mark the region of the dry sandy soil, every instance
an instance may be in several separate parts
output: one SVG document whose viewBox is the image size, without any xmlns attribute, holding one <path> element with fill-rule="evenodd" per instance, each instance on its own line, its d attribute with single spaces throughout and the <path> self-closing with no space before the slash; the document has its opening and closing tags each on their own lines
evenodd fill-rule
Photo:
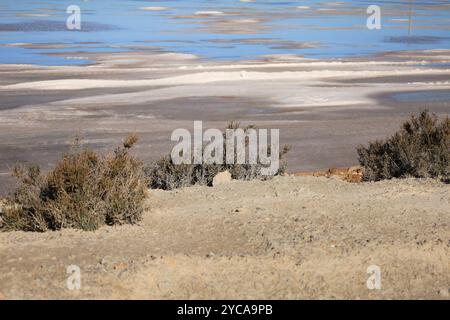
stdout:
<svg viewBox="0 0 450 320">
<path fill-rule="evenodd" d="M 312 298 L 377 299 L 410 298 L 449 299 L 450 275 L 450 185 L 433 180 L 396 180 L 373 183 L 347 183 L 336 178 L 288 176 L 265 182 L 233 182 L 213 187 L 194 187 L 168 192 L 156 190 L 149 192 L 147 210 L 141 225 L 135 226 L 105 227 L 95 232 L 68 230 L 41 234 L 18 232 L 0 233 L 0 297 L 4 299 L 92 298 L 149 299 L 160 298 L 285 299 Z M 72 291 L 66 288 L 66 267 L 77 264 L 81 270 L 81 289 Z M 369 290 L 366 285 L 367 269 L 371 264 L 381 267 L 381 290 Z"/>
</svg>

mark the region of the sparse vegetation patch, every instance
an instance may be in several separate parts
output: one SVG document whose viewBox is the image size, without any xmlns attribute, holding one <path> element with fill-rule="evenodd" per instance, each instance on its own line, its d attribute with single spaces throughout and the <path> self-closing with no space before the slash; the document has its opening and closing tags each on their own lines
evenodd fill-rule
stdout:
<svg viewBox="0 0 450 320">
<path fill-rule="evenodd" d="M 290 146 L 285 145 L 279 152 L 280 166 L 276 173 L 272 175 L 264 175 L 260 172 L 263 167 L 259 160 L 255 165 L 246 159 L 245 163 L 238 164 L 236 160 L 234 164 L 227 164 L 226 158 L 227 158 L 226 146 L 224 144 L 223 163 L 201 164 L 194 164 L 192 160 L 190 164 L 175 164 L 172 160 L 170 156 L 166 156 L 145 168 L 146 175 L 148 179 L 150 188 L 157 189 L 170 190 L 193 185 L 204 185 L 211 186 L 214 178 L 217 174 L 226 170 L 230 172 L 233 179 L 242 180 L 252 180 L 256 179 L 263 180 L 269 179 L 274 176 L 283 174 L 286 169 L 285 155 L 289 152 Z M 232 122 L 225 128 L 235 130 L 240 128 L 239 123 Z M 243 129 L 245 133 L 254 128 L 254 126 L 249 126 Z M 234 150 L 234 155 L 236 159 L 236 151 Z M 248 147 L 248 139 L 245 142 Z M 267 152 L 270 154 L 270 147 Z"/>
<path fill-rule="evenodd" d="M 47 173 L 43 173 L 38 166 L 17 166 L 12 174 L 19 179 L 19 186 L 8 199 L 1 214 L 2 230 L 18 230 L 43 232 L 49 230 L 59 230 L 63 228 L 73 228 L 85 230 L 94 230 L 103 225 L 128 224 L 135 224 L 141 219 L 144 208 L 144 201 L 147 187 L 141 163 L 128 152 L 137 141 L 137 137 L 133 135 L 124 140 L 123 145 L 110 154 L 102 155 L 90 149 L 81 146 L 79 140 L 76 140 L 70 151 L 59 160 L 53 170 Z"/>
<path fill-rule="evenodd" d="M 427 111 L 424 111 L 418 116 L 413 115 L 410 120 L 404 123 L 399 131 L 389 138 L 383 141 L 376 141 L 371 143 L 367 146 L 360 146 L 357 150 L 359 157 L 359 162 L 364 169 L 363 178 L 366 181 L 376 181 L 385 179 L 411 177 L 424 178 L 441 178 L 446 182 L 450 177 L 450 119 L 447 117 L 439 121 L 436 115 L 431 114 Z"/>
</svg>

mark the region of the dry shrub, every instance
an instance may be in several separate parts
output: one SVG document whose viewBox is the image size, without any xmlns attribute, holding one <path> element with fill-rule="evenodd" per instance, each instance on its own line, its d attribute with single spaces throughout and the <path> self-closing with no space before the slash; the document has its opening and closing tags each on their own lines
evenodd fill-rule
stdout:
<svg viewBox="0 0 450 320">
<path fill-rule="evenodd" d="M 224 133 L 224 145 L 223 164 L 174 164 L 170 156 L 166 156 L 146 167 L 145 170 L 150 188 L 157 189 L 170 190 L 193 185 L 201 185 L 212 186 L 213 178 L 219 173 L 226 170 L 229 171 L 233 179 L 242 180 L 252 180 L 254 179 L 265 180 L 274 176 L 261 175 L 262 164 L 250 164 L 247 158 L 246 164 L 226 164 L 226 141 Z M 286 161 L 283 159 L 290 149 L 290 146 L 285 145 L 280 151 L 279 156 L 280 160 L 280 169 L 273 175 L 280 175 L 284 173 L 286 168 Z M 235 130 L 241 127 L 239 123 L 231 122 L 226 128 Z M 246 134 L 249 129 L 254 129 L 254 126 L 248 126 L 243 129 Z M 248 138 L 245 143 L 248 145 Z M 268 152 L 270 155 L 270 147 Z M 235 151 L 235 159 L 236 157 L 236 149 Z"/>
<path fill-rule="evenodd" d="M 7 206 L 2 214 L 3 229 L 8 230 L 38 231 L 57 230 L 64 228 L 73 228 L 85 230 L 94 230 L 105 224 L 109 225 L 129 223 L 133 224 L 141 220 L 146 190 L 145 178 L 141 163 L 128 153 L 137 141 L 137 137 L 133 135 L 126 139 L 123 145 L 110 154 L 102 155 L 87 148 L 82 148 L 78 140 L 74 144 L 69 153 L 63 155 L 53 170 L 44 175 L 37 166 L 23 167 L 15 167 L 14 174 L 19 180 L 20 184 L 16 191 L 9 197 Z"/>
<path fill-rule="evenodd" d="M 450 119 L 447 117 L 439 122 L 437 116 L 424 110 L 420 115 L 411 117 L 411 119 L 403 124 L 400 130 L 391 137 L 384 141 L 377 141 L 370 143 L 367 147 L 363 146 L 358 146 L 359 161 L 364 170 L 363 180 L 367 181 L 376 181 L 384 179 L 411 177 L 423 178 L 427 177 L 440 178 L 448 180 L 450 176 Z"/>
</svg>

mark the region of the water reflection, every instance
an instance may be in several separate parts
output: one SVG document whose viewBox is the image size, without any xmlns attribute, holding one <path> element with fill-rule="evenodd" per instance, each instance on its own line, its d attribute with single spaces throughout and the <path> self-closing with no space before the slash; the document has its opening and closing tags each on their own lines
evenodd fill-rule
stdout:
<svg viewBox="0 0 450 320">
<path fill-rule="evenodd" d="M 146 1 L 132 0 L 105 0 L 85 1 L 78 3 L 82 11 L 82 31 L 70 31 L 65 28 L 67 16 L 66 9 L 73 1 L 50 0 L 43 2 L 28 0 L 18 1 L 4 0 L 0 5 L 0 63 L 72 64 L 86 62 L 65 59 L 59 56 L 50 56 L 45 54 L 59 52 L 62 48 L 48 47 L 43 49 L 43 44 L 71 46 L 76 43 L 78 51 L 91 52 L 108 51 L 113 48 L 123 50 L 133 50 L 146 44 L 170 51 L 196 54 L 212 59 L 244 59 L 273 54 L 298 54 L 310 57 L 326 58 L 370 54 L 388 51 L 442 48 L 450 48 L 450 1 L 435 0 L 427 1 L 406 0 L 402 1 L 371 1 L 367 0 L 326 2 L 317 0 L 306 1 L 246 0 L 187 0 Z M 382 19 L 382 30 L 367 30 L 366 25 L 366 7 L 374 3 L 381 7 Z"/>
</svg>

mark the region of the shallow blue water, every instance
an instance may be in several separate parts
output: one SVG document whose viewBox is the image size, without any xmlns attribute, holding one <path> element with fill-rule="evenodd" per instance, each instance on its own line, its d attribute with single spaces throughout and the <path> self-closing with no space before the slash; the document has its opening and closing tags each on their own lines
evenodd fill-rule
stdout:
<svg viewBox="0 0 450 320">
<path fill-rule="evenodd" d="M 397 93 L 393 95 L 394 99 L 401 102 L 441 102 L 450 101 L 450 92 L 446 91 L 438 91 L 435 90 L 431 91 L 423 91 L 411 92 Z"/>
<path fill-rule="evenodd" d="M 242 2 L 238 0 L 178 0 L 156 1 L 122 0 L 91 0 L 75 1 L 47 0 L 43 1 L 29 0 L 0 0 L 0 63 L 27 63 L 47 65 L 79 64 L 88 62 L 82 52 L 138 50 L 170 51 L 196 54 L 209 59 L 249 59 L 271 54 L 298 54 L 310 57 L 326 58 L 373 54 L 389 51 L 425 49 L 450 49 L 450 0 L 432 1 L 351 1 L 329 2 L 315 0 L 297 1 L 256 0 L 252 2 Z M 71 31 L 66 29 L 66 8 L 70 5 L 78 5 L 81 10 L 81 31 Z M 381 6 L 381 30 L 370 30 L 366 27 L 367 7 L 372 4 Z M 66 44 L 68 48 L 25 48 L 23 44 Z M 221 11 L 220 15 L 199 15 L 197 11 Z M 167 10 L 155 11 L 142 10 L 142 7 L 167 7 Z M 64 53 L 68 56 L 52 56 L 48 53 Z"/>
</svg>

